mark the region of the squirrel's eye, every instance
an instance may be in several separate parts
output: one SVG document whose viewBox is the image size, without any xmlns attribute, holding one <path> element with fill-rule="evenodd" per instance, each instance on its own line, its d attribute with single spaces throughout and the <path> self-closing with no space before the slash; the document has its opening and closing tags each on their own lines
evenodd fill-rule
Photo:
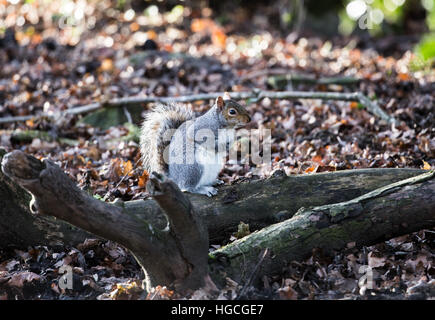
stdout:
<svg viewBox="0 0 435 320">
<path fill-rule="evenodd" d="M 229 109 L 228 113 L 231 115 L 236 115 L 237 111 L 235 109 L 231 108 L 232 109 Z"/>
</svg>

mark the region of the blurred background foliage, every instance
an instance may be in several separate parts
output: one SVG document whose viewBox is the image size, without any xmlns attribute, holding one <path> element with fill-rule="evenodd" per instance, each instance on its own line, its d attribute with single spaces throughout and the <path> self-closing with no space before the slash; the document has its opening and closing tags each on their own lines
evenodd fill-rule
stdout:
<svg viewBox="0 0 435 320">
<path fill-rule="evenodd" d="M 291 40 L 301 35 L 313 35 L 327 38 L 356 36 L 369 42 L 375 39 L 395 37 L 393 42 L 403 39 L 414 43 L 414 52 L 418 58 L 414 64 L 414 68 L 425 68 L 432 65 L 435 57 L 435 0 L 280 0 L 276 1 L 254 0 L 187 0 L 183 1 L 111 0 L 0 0 L 0 41 L 7 39 L 7 30 L 13 27 L 16 39 L 20 44 L 35 43 L 49 36 L 55 37 L 62 43 L 73 46 L 78 44 L 82 36 L 92 30 L 107 26 L 101 19 L 128 22 L 132 22 L 128 30 L 119 29 L 115 32 L 132 32 L 133 36 L 144 42 L 155 37 L 151 27 L 156 27 L 165 23 L 190 25 L 192 30 L 212 29 L 213 42 L 219 44 L 225 41 L 225 30 L 219 27 L 229 22 L 238 26 L 234 32 L 248 33 L 265 28 L 269 25 L 274 25 Z M 99 38 L 95 40 L 109 46 L 113 42 L 113 38 Z M 150 27 L 149 32 L 137 32 L 144 26 Z M 60 35 L 56 29 L 62 29 Z"/>
</svg>

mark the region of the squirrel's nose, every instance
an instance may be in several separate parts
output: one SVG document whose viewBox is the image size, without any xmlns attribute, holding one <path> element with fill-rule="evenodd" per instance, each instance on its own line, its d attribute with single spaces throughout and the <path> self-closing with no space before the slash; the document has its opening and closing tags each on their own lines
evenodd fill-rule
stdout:
<svg viewBox="0 0 435 320">
<path fill-rule="evenodd" d="M 248 115 L 246 115 L 247 119 L 247 123 L 249 123 L 251 121 L 251 117 Z"/>
</svg>

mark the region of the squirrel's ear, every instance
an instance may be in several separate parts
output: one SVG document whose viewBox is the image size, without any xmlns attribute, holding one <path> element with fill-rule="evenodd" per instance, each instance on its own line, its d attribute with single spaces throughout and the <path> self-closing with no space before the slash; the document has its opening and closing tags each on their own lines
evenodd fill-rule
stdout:
<svg viewBox="0 0 435 320">
<path fill-rule="evenodd" d="M 220 97 L 217 97 L 216 102 L 216 104 L 220 110 L 221 109 L 224 107 L 224 98 L 223 100 L 222 96 L 218 96 Z"/>
<path fill-rule="evenodd" d="M 225 92 L 223 98 L 223 100 L 230 100 L 231 98 L 228 92 Z"/>
</svg>

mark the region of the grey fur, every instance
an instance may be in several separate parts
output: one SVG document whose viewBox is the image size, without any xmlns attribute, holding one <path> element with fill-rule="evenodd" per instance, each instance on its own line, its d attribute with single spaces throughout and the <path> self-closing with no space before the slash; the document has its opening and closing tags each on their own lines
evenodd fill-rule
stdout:
<svg viewBox="0 0 435 320">
<path fill-rule="evenodd" d="M 214 150 L 216 144 L 216 140 L 212 141 L 204 140 L 200 141 L 196 140 L 198 131 L 206 129 L 211 131 L 216 139 L 218 136 L 218 130 L 226 126 L 226 120 L 218 110 L 215 104 L 208 112 L 192 121 L 185 122 L 179 127 L 172 138 L 169 148 L 169 177 L 176 182 L 180 189 L 194 193 L 206 194 L 210 196 L 216 194 L 216 190 L 210 185 L 200 185 L 199 183 L 204 173 L 205 168 L 198 160 L 195 154 L 199 147 L 203 146 L 207 143 L 211 143 Z"/>
<path fill-rule="evenodd" d="M 144 169 L 151 173 L 152 171 L 168 174 L 168 165 L 164 153 L 170 142 L 170 137 L 165 137 L 165 133 L 171 133 L 168 131 L 177 129 L 182 123 L 195 117 L 194 112 L 183 105 L 173 103 L 169 104 L 159 104 L 146 115 L 141 130 L 140 143 L 142 162 Z"/>
<path fill-rule="evenodd" d="M 227 151 L 227 140 L 222 146 L 218 146 L 219 129 L 225 129 L 229 124 L 216 103 L 204 115 L 195 118 L 193 111 L 181 105 L 174 104 L 166 105 L 159 105 L 147 115 L 142 127 L 140 144 L 142 156 L 142 162 L 145 169 L 150 173 L 154 171 L 168 175 L 183 191 L 204 194 L 211 196 L 218 192 L 212 185 L 219 183 L 218 175 L 224 164 L 221 153 L 216 155 L 216 151 Z M 165 133 L 175 129 L 175 133 L 171 132 L 171 139 L 165 139 Z M 231 100 L 226 102 L 233 105 L 237 103 Z"/>
</svg>

